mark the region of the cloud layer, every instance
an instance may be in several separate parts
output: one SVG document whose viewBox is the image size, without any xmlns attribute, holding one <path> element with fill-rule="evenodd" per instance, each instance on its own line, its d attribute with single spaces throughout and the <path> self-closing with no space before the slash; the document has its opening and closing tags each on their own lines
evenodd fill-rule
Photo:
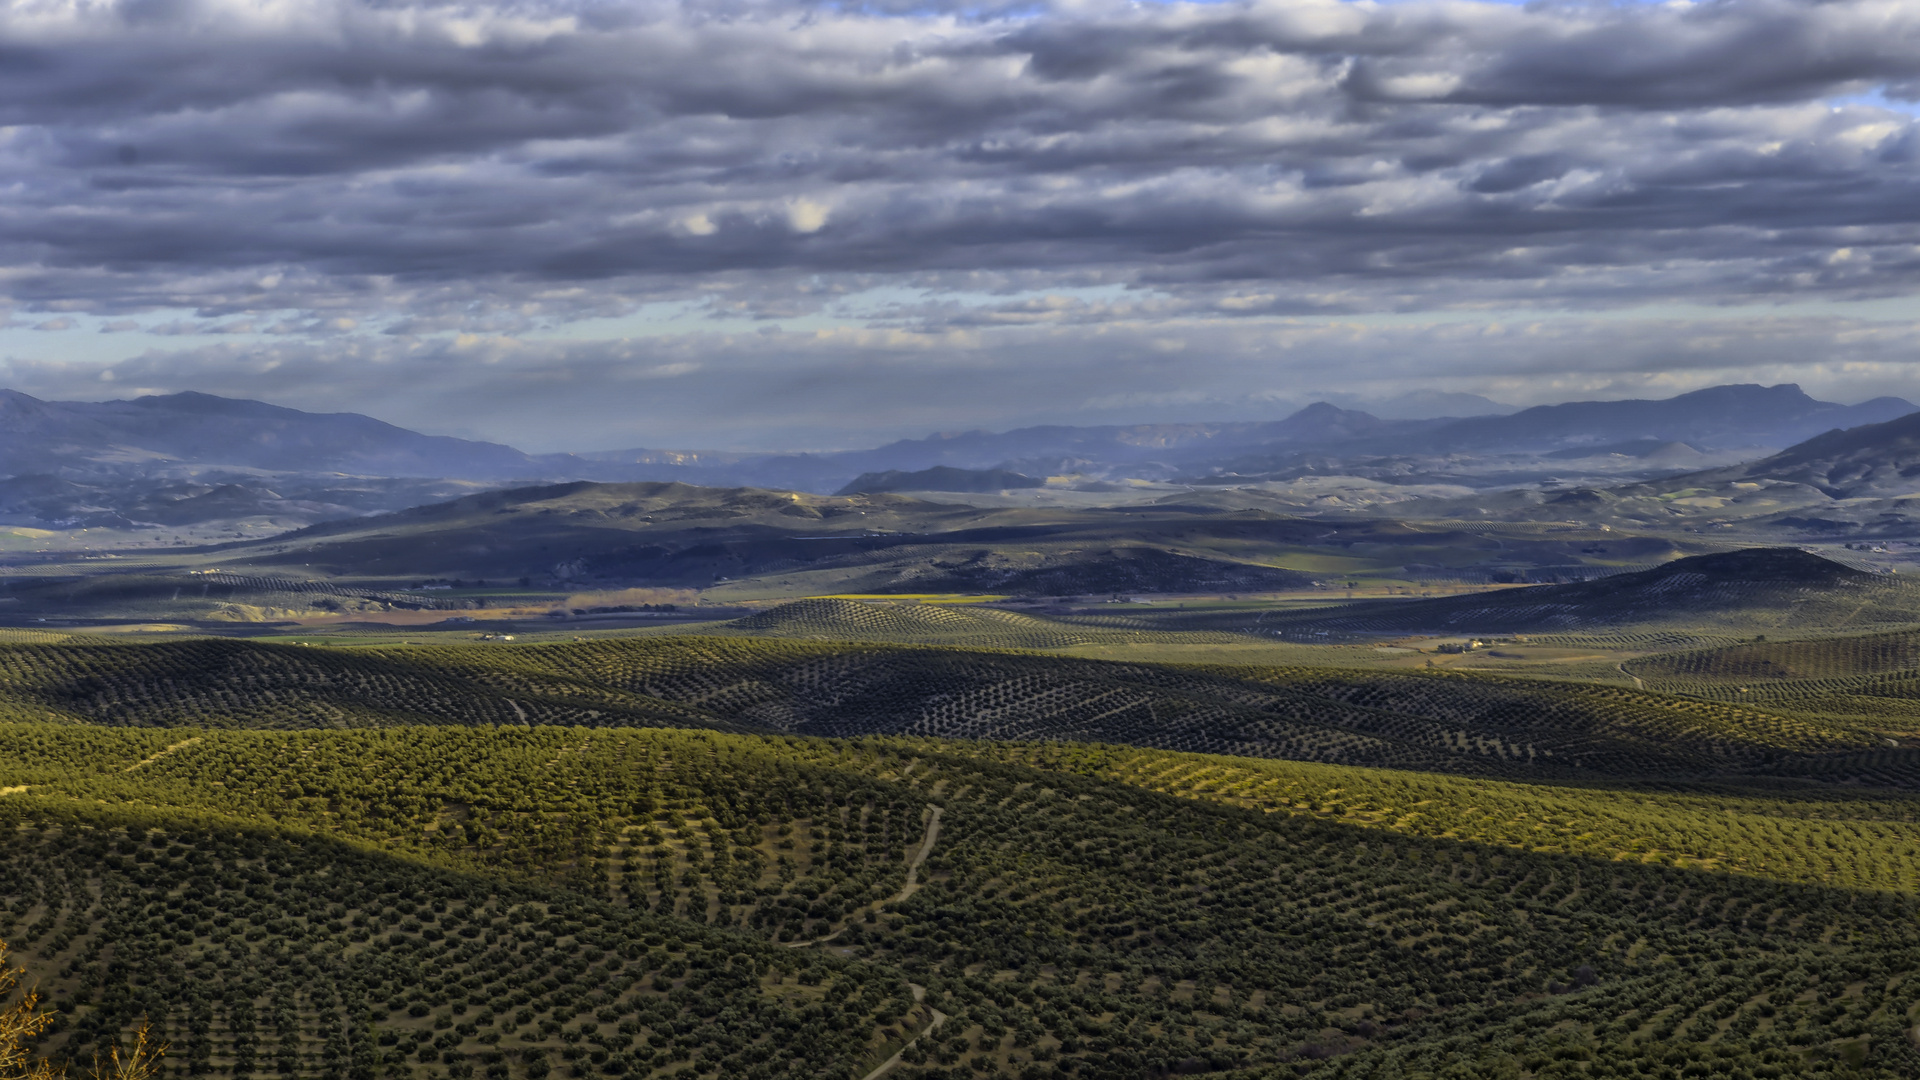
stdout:
<svg viewBox="0 0 1920 1080">
<path fill-rule="evenodd" d="M 0 8 L 0 292 L 21 326 L 85 313 L 164 334 L 188 311 L 206 328 L 289 338 L 288 345 L 248 344 L 251 357 L 456 356 L 455 332 L 521 334 L 670 299 L 736 318 L 851 318 L 833 306 L 877 289 L 893 299 L 852 321 L 919 336 L 1121 324 L 1145 342 L 1167 327 L 1293 316 L 1525 307 L 1582 310 L 1679 298 L 1696 304 L 1908 296 L 1920 285 L 1920 133 L 1898 103 L 1920 97 L 1920 2 L 1752 0 L 1657 5 L 1280 2 L 981 6 L 537 0 L 488 5 L 369 0 L 16 0 Z M 710 334 L 647 345 L 540 346 L 542 355 L 674 353 L 682 364 L 719 364 Z M 175 389 L 197 363 L 184 355 L 172 376 L 159 361 L 136 382 Z M 966 371 L 974 351 L 922 353 L 916 365 Z M 1837 363 L 1845 341 L 1829 339 L 1807 359 Z M 1094 302 L 1060 290 L 1125 287 Z M 486 382 L 460 366 L 438 376 Z"/>
</svg>

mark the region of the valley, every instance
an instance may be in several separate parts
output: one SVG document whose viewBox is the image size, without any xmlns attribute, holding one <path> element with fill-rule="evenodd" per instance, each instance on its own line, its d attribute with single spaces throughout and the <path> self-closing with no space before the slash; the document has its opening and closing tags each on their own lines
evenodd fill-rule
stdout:
<svg viewBox="0 0 1920 1080">
<path fill-rule="evenodd" d="M 1747 456 L 1726 440 L 1747 422 L 1625 429 L 1623 417 L 1692 424 L 1693 404 L 1513 416 L 1484 430 L 1320 410 L 1266 427 L 1043 431 L 929 441 L 889 458 L 847 458 L 827 491 L 610 476 L 340 476 L 300 489 L 287 471 L 183 497 L 234 516 L 16 525 L 0 558 L 0 935 L 50 1020 L 33 1053 L 76 1064 L 119 1050 L 148 1022 L 168 1074 L 241 1080 L 1166 1079 L 1910 1076 L 1920 1072 L 1920 531 L 1904 527 L 1906 421 L 1861 413 L 1846 432 Z M 517 469 L 537 458 L 362 432 L 362 445 L 413 463 L 442 452 Z M 195 445 L 173 442 L 175 477 L 126 475 L 127 507 L 176 503 Z M 1655 444 L 1539 442 L 1590 416 Z M 270 414 L 298 454 L 330 453 L 323 421 Z M 1454 457 L 1388 481 L 1389 437 Z M 1290 476 L 1283 435 L 1318 455 L 1346 445 L 1339 471 Z M 1834 414 L 1776 391 L 1775 433 Z M 1065 447 L 1084 458 L 1073 474 L 1030 465 Z"/>
</svg>

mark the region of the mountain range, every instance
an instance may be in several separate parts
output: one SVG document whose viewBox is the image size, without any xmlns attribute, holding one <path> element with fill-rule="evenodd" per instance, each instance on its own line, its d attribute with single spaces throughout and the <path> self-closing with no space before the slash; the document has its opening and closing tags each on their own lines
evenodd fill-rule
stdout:
<svg viewBox="0 0 1920 1080">
<path fill-rule="evenodd" d="M 606 480 L 665 479 L 720 486 L 749 485 L 824 492 L 841 488 L 862 474 L 934 470 L 1002 470 L 1033 476 L 1068 474 L 1104 478 L 1117 474 L 1152 479 L 1274 479 L 1337 470 L 1357 459 L 1404 459 L 1389 466 L 1388 473 L 1406 479 L 1408 459 L 1456 458 L 1463 454 L 1574 460 L 1595 456 L 1643 460 L 1655 472 L 1705 464 L 1702 452 L 1745 451 L 1756 457 L 1830 430 L 1887 421 L 1916 411 L 1914 403 L 1890 396 L 1850 406 L 1817 400 L 1791 383 L 1768 387 L 1749 384 L 1713 387 L 1668 399 L 1569 403 L 1535 407 L 1504 415 L 1393 421 L 1319 402 L 1277 421 L 1081 427 L 1041 426 L 1004 432 L 966 431 L 898 441 L 874 449 L 820 454 L 749 455 L 640 449 L 541 459 L 552 466 L 570 465 L 583 478 Z"/>
<path fill-rule="evenodd" d="M 1538 452 L 1591 448 L 1599 452 L 1608 444 L 1647 440 L 1662 444 L 1680 442 L 1701 450 L 1785 447 L 1833 430 L 1883 422 L 1913 413 L 1917 406 L 1899 397 L 1880 397 L 1851 406 L 1818 401 L 1791 383 L 1767 387 L 1748 384 L 1711 387 L 1666 399 L 1575 402 L 1538 406 L 1502 417 L 1486 417 L 1446 424 L 1415 444 L 1439 451 L 1471 449 Z"/>
<path fill-rule="evenodd" d="M 191 392 L 103 402 L 47 402 L 13 391 L 0 389 L 0 470 L 15 477 L 36 472 L 82 471 L 92 475 L 181 476 L 208 469 L 281 473 L 338 472 L 364 476 L 487 479 L 539 476 L 542 472 L 525 453 L 497 444 L 421 434 L 355 413 L 316 414 L 264 403 Z"/>
<path fill-rule="evenodd" d="M 51 402 L 0 390 L 0 520 L 21 524 L 190 526 L 257 518 L 263 528 L 295 527 L 521 483 L 582 480 L 609 482 L 674 481 L 713 487 L 756 487 L 819 493 L 860 490 L 982 491 L 1035 486 L 1049 476 L 1093 484 L 1120 478 L 1224 484 L 1347 472 L 1402 483 L 1435 481 L 1486 488 L 1591 466 L 1629 481 L 1720 463 L 1814 440 L 1746 468 L 1794 471 L 1824 489 L 1899 490 L 1911 477 L 1873 460 L 1871 425 L 1910 421 L 1920 431 L 1913 403 L 1887 396 L 1851 406 L 1819 401 L 1792 385 L 1715 387 L 1663 400 L 1576 402 L 1471 418 L 1387 419 L 1321 402 L 1274 421 L 1033 428 L 944 433 L 863 450 L 794 454 L 653 450 L 534 455 L 500 444 L 421 434 L 354 413 L 325 414 L 192 392 L 107 402 Z M 1848 460 L 1815 478 L 1816 464 L 1836 455 Z"/>
</svg>

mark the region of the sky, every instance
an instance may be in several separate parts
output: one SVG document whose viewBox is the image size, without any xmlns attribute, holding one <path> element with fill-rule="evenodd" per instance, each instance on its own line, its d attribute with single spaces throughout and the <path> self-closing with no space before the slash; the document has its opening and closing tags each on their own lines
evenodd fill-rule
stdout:
<svg viewBox="0 0 1920 1080">
<path fill-rule="evenodd" d="M 1259 0 L 1219 3 L 546 0 L 463 5 L 390 0 L 6 0 L 0 3 L 0 385 L 45 398 L 95 400 L 192 389 L 547 450 L 630 447 L 835 448 L 962 428 L 1276 417 L 1319 398 L 1392 409 L 1469 393 L 1509 403 L 1669 395 L 1720 382 L 1797 383 L 1829 401 L 1920 395 L 1920 0 L 1528 3 Z"/>
</svg>

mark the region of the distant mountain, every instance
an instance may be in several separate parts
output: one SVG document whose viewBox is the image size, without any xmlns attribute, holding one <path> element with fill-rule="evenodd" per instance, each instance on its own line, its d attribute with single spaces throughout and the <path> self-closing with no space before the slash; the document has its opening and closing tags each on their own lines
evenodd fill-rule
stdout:
<svg viewBox="0 0 1920 1080">
<path fill-rule="evenodd" d="M 1032 475 L 1116 471 L 1143 477 L 1171 478 L 1202 462 L 1255 450 L 1321 450 L 1419 435 L 1451 420 L 1388 420 L 1321 402 L 1279 420 L 1118 426 L 1039 426 L 1002 432 L 962 431 L 898 441 L 872 449 L 811 454 L 761 455 L 638 449 L 539 458 L 548 471 L 604 481 L 674 481 L 711 486 L 754 486 L 818 492 L 840 490 L 865 473 L 919 472 L 936 468 L 1015 471 Z"/>
<path fill-rule="evenodd" d="M 870 451 L 822 456 L 838 463 L 885 460 L 900 470 L 945 465 L 958 468 L 989 468 L 1023 462 L 1129 464 L 1179 461 L 1243 448 L 1281 445 L 1322 447 L 1393 435 L 1408 435 L 1429 429 L 1444 421 L 1392 421 L 1323 403 L 1312 404 L 1278 421 L 1268 421 L 1084 427 L 1052 426 L 1019 429 L 999 434 L 973 431 L 895 442 Z"/>
<path fill-rule="evenodd" d="M 16 476 L 78 469 L 94 473 L 156 473 L 175 467 L 466 479 L 536 478 L 544 473 L 527 455 L 503 445 L 417 433 L 355 413 L 316 414 L 262 403 L 191 392 L 106 402 L 46 402 L 14 391 L 0 390 L 0 474 Z"/>
<path fill-rule="evenodd" d="M 517 450 L 497 444 L 420 434 L 358 414 L 316 414 L 257 402 L 190 393 L 103 402 L 51 402 L 0 389 L 0 520 L 10 524 L 124 528 L 159 525 L 179 529 L 219 522 L 273 531 L 462 495 L 478 486 L 547 475 L 542 466 Z"/>
<path fill-rule="evenodd" d="M 1661 400 L 1587 401 L 1533 407 L 1504 417 L 1483 417 L 1444 425 L 1406 449 L 1501 451 L 1525 450 L 1534 452 L 1592 446 L 1598 453 L 1606 445 L 1648 440 L 1685 443 L 1696 449 L 1788 446 L 1827 431 L 1883 422 L 1913 413 L 1920 407 L 1896 397 L 1883 397 L 1850 406 L 1816 400 L 1791 383 L 1767 387 L 1747 384 L 1713 387 Z"/>
<path fill-rule="evenodd" d="M 974 470 L 937 466 L 930 469 L 908 472 L 893 470 L 863 474 L 835 494 L 839 495 L 915 491 L 973 493 L 1045 487 L 1044 479 L 1004 470 Z"/>
<path fill-rule="evenodd" d="M 1887 422 L 1916 411 L 1909 401 L 1885 397 L 1853 406 L 1817 401 L 1793 386 L 1720 386 L 1661 401 L 1577 402 L 1472 418 L 1390 419 L 1320 401 L 1275 421 L 1032 427 L 1003 432 L 953 431 L 862 450 L 793 454 L 660 450 L 531 455 L 501 444 L 425 435 L 353 413 L 321 414 L 191 392 L 108 402 L 51 402 L 0 390 L 0 521 L 119 526 L 249 520 L 252 528 L 281 528 L 391 508 L 424 479 L 443 485 L 526 481 L 667 482 L 822 493 L 853 490 L 984 491 L 1032 485 L 1032 477 L 1077 475 L 1089 480 L 1134 478 L 1229 484 L 1317 475 L 1356 475 L 1402 484 L 1443 483 L 1475 488 L 1523 486 L 1554 474 L 1654 477 L 1732 459 L 1726 448 L 1788 445 L 1833 429 Z M 1772 465 L 1811 477 L 1833 455 L 1853 455 L 1809 482 L 1833 490 L 1886 491 L 1904 481 L 1899 465 L 1873 465 L 1871 448 L 1820 442 L 1808 456 Z"/>
</svg>

